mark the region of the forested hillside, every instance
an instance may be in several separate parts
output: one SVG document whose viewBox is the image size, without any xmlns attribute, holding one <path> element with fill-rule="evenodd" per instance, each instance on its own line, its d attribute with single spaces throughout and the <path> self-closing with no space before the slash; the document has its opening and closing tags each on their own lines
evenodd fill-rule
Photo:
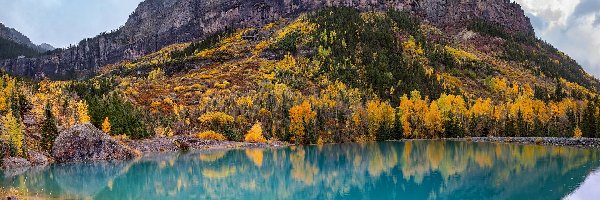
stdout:
<svg viewBox="0 0 600 200">
<path fill-rule="evenodd" d="M 132 61 L 125 61 L 100 68 L 98 77 L 83 81 L 49 81 L 33 82 L 4 75 L 1 84 L 0 112 L 3 116 L 3 137 L 5 153 L 21 156 L 26 148 L 49 149 L 58 131 L 80 123 L 91 123 L 107 132 L 124 140 L 179 135 L 196 135 L 203 139 L 261 142 L 282 141 L 299 144 L 317 144 L 337 142 L 359 142 L 397 139 L 490 136 L 517 136 L 600 137 L 600 118 L 598 110 L 598 80 L 585 73 L 574 60 L 533 36 L 507 31 L 501 25 L 481 20 L 473 20 L 462 28 L 433 26 L 408 13 L 399 11 L 365 12 L 343 7 L 325 9 L 306 13 L 296 18 L 282 19 L 261 27 L 249 27 L 225 31 L 195 42 L 170 45 L 157 52 Z"/>
</svg>

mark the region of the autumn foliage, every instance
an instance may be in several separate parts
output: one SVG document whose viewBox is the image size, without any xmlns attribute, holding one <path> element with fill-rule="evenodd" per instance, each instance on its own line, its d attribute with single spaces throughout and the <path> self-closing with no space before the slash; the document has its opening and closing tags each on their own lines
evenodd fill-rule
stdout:
<svg viewBox="0 0 600 200">
<path fill-rule="evenodd" d="M 262 132 L 262 124 L 260 123 L 256 123 L 256 124 L 252 126 L 252 127 L 248 132 L 245 137 L 244 141 L 252 143 L 264 143 L 267 141 L 263 135 Z"/>
</svg>

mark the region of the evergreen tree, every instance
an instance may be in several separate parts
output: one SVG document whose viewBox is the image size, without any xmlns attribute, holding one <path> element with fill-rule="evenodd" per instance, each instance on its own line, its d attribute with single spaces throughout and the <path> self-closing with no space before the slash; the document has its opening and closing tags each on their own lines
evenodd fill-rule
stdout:
<svg viewBox="0 0 600 200">
<path fill-rule="evenodd" d="M 58 131 L 56 123 L 55 118 L 51 110 L 51 106 L 48 102 L 45 107 L 44 115 L 44 119 L 42 127 L 42 147 L 45 151 L 49 152 L 52 150 L 53 144 L 55 140 L 58 135 Z"/>
</svg>

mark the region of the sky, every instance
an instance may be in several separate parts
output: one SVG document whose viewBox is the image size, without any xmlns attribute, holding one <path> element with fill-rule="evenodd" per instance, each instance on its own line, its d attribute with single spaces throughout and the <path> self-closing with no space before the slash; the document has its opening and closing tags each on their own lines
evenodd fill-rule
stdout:
<svg viewBox="0 0 600 200">
<path fill-rule="evenodd" d="M 0 0 L 0 20 L 4 25 L 15 29 L 31 39 L 34 44 L 47 43 L 57 47 L 67 47 L 71 44 L 76 44 L 83 39 L 93 37 L 102 32 L 108 31 L 116 29 L 125 24 L 128 17 L 142 0 Z"/>
<path fill-rule="evenodd" d="M 520 4 L 530 18 L 538 37 L 548 42 L 561 51 L 565 52 L 574 59 L 589 73 L 596 77 L 600 77 L 600 0 L 513 0 Z"/>
<path fill-rule="evenodd" d="M 0 14 L 0 22 L 19 31 L 30 38 L 35 44 L 48 43 L 56 47 L 67 47 L 71 44 L 76 44 L 83 39 L 95 36 L 102 32 L 116 29 L 124 24 L 128 17 L 142 0 L 0 0 L 2 7 Z M 520 4 L 530 18 L 536 31 L 536 35 L 569 55 L 580 63 L 586 71 L 597 77 L 600 77 L 600 0 L 513 0 Z"/>
<path fill-rule="evenodd" d="M 589 175 L 586 179 L 572 194 L 568 195 L 565 199 L 570 200 L 581 200 L 590 199 L 590 197 L 597 197 L 600 195 L 600 191 L 598 188 L 600 185 L 600 171 L 596 169 L 596 171 Z"/>
</svg>

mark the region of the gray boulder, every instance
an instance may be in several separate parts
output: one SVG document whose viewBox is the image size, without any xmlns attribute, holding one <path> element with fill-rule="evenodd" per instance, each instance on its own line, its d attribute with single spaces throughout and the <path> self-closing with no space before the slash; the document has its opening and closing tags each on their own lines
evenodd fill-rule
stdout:
<svg viewBox="0 0 600 200">
<path fill-rule="evenodd" d="M 8 157 L 10 158 L 6 158 L 2 159 L 3 164 L 2 167 L 4 170 L 15 169 L 27 169 L 31 166 L 31 162 L 30 162 L 26 159 L 18 157 Z"/>
<path fill-rule="evenodd" d="M 61 132 L 55 141 L 52 151 L 52 156 L 55 158 L 56 162 L 62 163 L 67 162 L 80 162 L 106 160 L 119 160 L 131 158 L 136 155 L 133 151 L 112 138 L 110 136 L 88 123 L 89 124 L 81 124 L 65 130 Z"/>
</svg>

